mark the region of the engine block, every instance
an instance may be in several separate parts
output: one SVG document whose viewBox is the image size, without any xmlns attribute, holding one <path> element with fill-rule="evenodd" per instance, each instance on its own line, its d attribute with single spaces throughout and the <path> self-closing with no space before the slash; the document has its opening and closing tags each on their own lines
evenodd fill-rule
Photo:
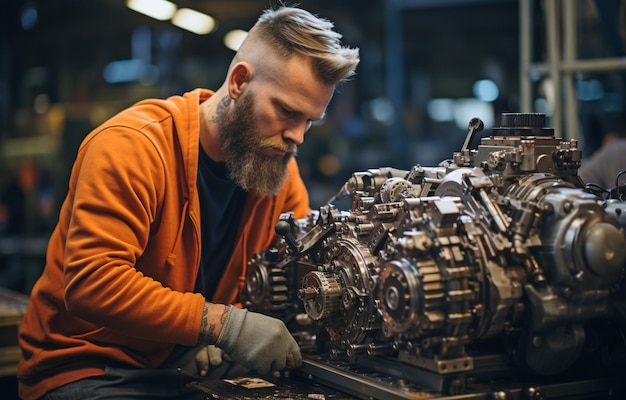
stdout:
<svg viewBox="0 0 626 400">
<path fill-rule="evenodd" d="M 483 124 L 477 118 L 470 121 L 467 139 L 461 150 L 435 167 L 416 165 L 408 171 L 385 167 L 354 173 L 331 202 L 298 221 L 288 212 L 277 221 L 275 245 L 250 259 L 242 302 L 247 308 L 283 319 L 295 335 L 308 331 L 315 342 L 312 351 L 359 366 L 383 361 L 393 366 L 426 371 L 430 376 L 449 377 L 433 388 L 455 394 L 464 392 L 467 376 L 480 372 L 486 357 L 498 356 L 498 364 L 537 376 L 554 376 L 568 371 L 590 344 L 589 337 L 623 330 L 626 324 L 624 277 L 626 266 L 625 199 L 606 197 L 587 189 L 576 173 L 582 158 L 576 140 L 564 141 L 555 137 L 543 114 L 503 113 L 501 124 L 473 150 L 468 146 Z M 350 210 L 339 210 L 332 202 L 347 195 L 352 198 Z"/>
</svg>

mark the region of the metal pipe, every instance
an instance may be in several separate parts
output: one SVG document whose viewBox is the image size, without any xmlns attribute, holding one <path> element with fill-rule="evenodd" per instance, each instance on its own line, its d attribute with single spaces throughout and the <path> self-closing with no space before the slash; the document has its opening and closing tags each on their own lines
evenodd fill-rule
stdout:
<svg viewBox="0 0 626 400">
<path fill-rule="evenodd" d="M 558 70 L 563 71 L 606 71 L 626 69 L 626 57 L 622 57 L 618 58 L 599 58 L 595 59 L 563 61 L 558 67 Z M 529 70 L 532 72 L 543 74 L 550 72 L 551 65 L 544 63 L 535 63 L 530 65 Z"/>
<path fill-rule="evenodd" d="M 546 20 L 546 25 L 547 47 L 549 66 L 549 73 L 552 85 L 553 93 L 553 97 L 551 100 L 548 96 L 548 101 L 551 106 L 551 124 L 554 129 L 557 136 L 562 136 L 562 121 L 561 92 L 560 59 L 560 20 L 558 17 L 559 0 L 545 0 Z"/>
<path fill-rule="evenodd" d="M 565 128 L 561 137 L 567 139 L 579 139 L 578 109 L 574 75 L 574 71 L 570 70 L 563 71 L 563 78 L 565 102 Z M 577 6 L 578 2 L 570 1 L 563 1 L 564 44 L 563 63 L 572 62 L 577 58 L 576 46 L 577 42 L 576 30 L 577 22 Z"/>
<path fill-rule="evenodd" d="M 532 98 L 532 79 L 531 75 L 532 69 L 532 50 L 533 36 L 531 26 L 531 17 L 533 10 L 532 1 L 528 0 L 519 0 L 519 15 L 520 33 L 519 37 L 520 49 L 520 102 L 521 112 L 529 113 L 533 111 Z"/>
</svg>

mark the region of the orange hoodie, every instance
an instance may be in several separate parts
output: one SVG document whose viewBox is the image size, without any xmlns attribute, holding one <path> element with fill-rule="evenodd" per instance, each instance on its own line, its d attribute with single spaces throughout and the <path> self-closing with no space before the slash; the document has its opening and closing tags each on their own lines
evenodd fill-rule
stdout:
<svg viewBox="0 0 626 400">
<path fill-rule="evenodd" d="M 34 286 L 19 337 L 22 353 L 18 373 L 20 398 L 34 399 L 57 387 L 82 378 L 102 374 L 108 360 L 149 368 L 158 367 L 169 355 L 175 344 L 193 345 L 197 342 L 205 298 L 193 292 L 200 263 L 200 205 L 196 186 L 199 144 L 199 104 L 209 98 L 214 92 L 199 89 L 163 100 L 145 100 L 120 113 L 90 133 L 80 146 L 70 179 L 68 194 L 61 208 L 58 223 L 50 238 L 44 272 Z M 273 237 L 273 227 L 282 212 L 293 211 L 298 218 L 309 212 L 308 196 L 295 162 L 289 164 L 289 177 L 277 196 L 248 195 L 234 251 L 211 302 L 236 304 L 243 283 L 246 262 L 255 253 L 268 247 Z"/>
</svg>

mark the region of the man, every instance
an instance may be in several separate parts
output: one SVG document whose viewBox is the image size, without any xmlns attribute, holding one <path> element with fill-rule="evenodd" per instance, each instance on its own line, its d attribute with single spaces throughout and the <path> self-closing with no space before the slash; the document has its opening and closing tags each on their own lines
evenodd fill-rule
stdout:
<svg viewBox="0 0 626 400">
<path fill-rule="evenodd" d="M 584 158 L 580 167 L 578 173 L 582 180 L 587 184 L 598 186 L 602 189 L 609 190 L 617 186 L 626 184 L 626 173 L 620 173 L 626 170 L 626 157 L 623 156 L 626 152 L 626 116 L 621 112 L 609 113 L 602 118 L 604 126 L 604 131 L 602 138 L 601 147 L 598 149 L 589 157 Z"/>
<path fill-rule="evenodd" d="M 284 7 L 264 11 L 231 62 L 224 84 L 215 93 L 200 89 L 164 100 L 145 100 L 117 115 L 89 134 L 81 145 L 71 174 L 68 194 L 60 211 L 59 221 L 50 239 L 45 270 L 35 285 L 19 337 L 23 355 L 18 366 L 19 394 L 21 398 L 179 398 L 189 390 L 181 381 L 189 371 L 186 367 L 198 352 L 205 374 L 210 360 L 223 351 L 234 362 L 262 374 L 301 364 L 300 348 L 280 320 L 234 307 L 245 276 L 245 264 L 253 254 L 270 246 L 274 224 L 283 212 L 292 211 L 298 218 L 309 212 L 308 197 L 293 157 L 312 121 L 322 118 L 337 84 L 352 76 L 359 61 L 358 50 L 342 46 L 332 23 L 298 8 Z"/>
</svg>

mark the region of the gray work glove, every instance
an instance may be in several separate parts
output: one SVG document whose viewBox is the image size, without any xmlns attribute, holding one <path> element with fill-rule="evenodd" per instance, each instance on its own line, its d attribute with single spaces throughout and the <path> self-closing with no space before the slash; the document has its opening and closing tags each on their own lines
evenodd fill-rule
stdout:
<svg viewBox="0 0 626 400">
<path fill-rule="evenodd" d="M 230 361 L 230 357 L 226 354 L 219 348 L 214 345 L 208 345 L 202 347 L 198 352 L 195 357 L 196 364 L 198 372 L 201 376 L 205 376 L 210 370 L 218 367 L 222 364 L 223 360 Z"/>
<path fill-rule="evenodd" d="M 230 306 L 230 311 L 215 345 L 222 349 L 235 361 L 250 369 L 265 375 L 271 371 L 278 371 L 288 367 L 301 366 L 302 358 L 299 346 L 282 321 L 278 319 L 261 314 Z"/>
</svg>

